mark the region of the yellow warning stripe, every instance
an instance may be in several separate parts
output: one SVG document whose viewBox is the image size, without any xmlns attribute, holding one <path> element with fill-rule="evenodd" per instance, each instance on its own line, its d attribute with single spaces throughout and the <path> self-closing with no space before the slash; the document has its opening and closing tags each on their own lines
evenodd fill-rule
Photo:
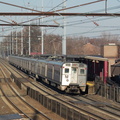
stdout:
<svg viewBox="0 0 120 120">
<path fill-rule="evenodd" d="M 87 82 L 87 85 L 92 86 L 94 86 L 94 83 Z"/>
</svg>

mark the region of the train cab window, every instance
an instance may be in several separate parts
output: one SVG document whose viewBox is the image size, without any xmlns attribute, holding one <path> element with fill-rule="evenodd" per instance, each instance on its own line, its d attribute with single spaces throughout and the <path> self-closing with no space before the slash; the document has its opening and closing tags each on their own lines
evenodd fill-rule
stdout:
<svg viewBox="0 0 120 120">
<path fill-rule="evenodd" d="M 69 73 L 69 68 L 65 68 L 65 73 Z"/>
<path fill-rule="evenodd" d="M 72 68 L 73 73 L 76 73 L 77 71 L 77 69 L 76 68 Z"/>
<path fill-rule="evenodd" d="M 84 69 L 80 69 L 80 74 L 85 74 L 85 70 Z"/>
</svg>

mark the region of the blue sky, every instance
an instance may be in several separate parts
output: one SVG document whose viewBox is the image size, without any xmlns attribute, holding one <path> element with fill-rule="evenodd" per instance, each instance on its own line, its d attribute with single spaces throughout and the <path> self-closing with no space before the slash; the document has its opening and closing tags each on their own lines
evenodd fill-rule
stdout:
<svg viewBox="0 0 120 120">
<path fill-rule="evenodd" d="M 114 17 L 89 17 L 85 16 L 81 17 L 82 16 L 76 17 L 72 17 L 66 17 L 67 27 L 67 36 L 77 36 L 94 37 L 99 36 L 104 33 L 117 34 L 119 34 L 120 32 L 119 28 L 120 24 L 120 17 L 112 16 Z M 84 6 L 68 10 L 65 12 L 76 12 L 80 13 L 97 12 L 106 12 L 104 11 L 105 7 L 105 3 L 103 0 L 102 2 L 96 3 L 89 5 Z M 41 10 L 42 8 L 42 0 L 1 0 L 1 2 L 4 2 L 13 4 L 17 5 L 34 9 Z M 107 3 L 108 13 L 120 13 L 120 0 L 107 0 Z M 0 3 L 0 11 L 3 12 L 30 12 L 30 11 L 15 7 L 6 5 Z M 63 0 L 43 0 L 44 7 L 44 11 L 48 11 L 63 2 Z M 61 16 L 59 17 L 51 17 L 44 19 L 44 23 L 41 24 L 48 24 L 46 25 L 60 23 L 58 24 L 63 25 L 63 17 Z M 95 1 L 98 1 L 96 0 L 67 0 L 66 5 L 66 7 L 70 7 L 73 6 L 87 3 Z M 16 21 L 18 23 L 22 21 L 27 20 L 31 18 L 35 18 L 38 16 L 34 17 L 20 17 L 6 16 L 2 17 L 1 15 L 1 20 L 5 20 L 9 22 L 12 20 Z M 44 28 L 45 32 L 49 34 L 58 34 L 63 35 L 63 30 L 60 26 L 59 28 Z M 5 32 L 5 31 L 8 27 L 7 28 L 3 26 L 2 26 L 0 31 L 4 29 L 4 34 L 8 34 L 10 31 Z M 62 5 L 60 5 L 60 6 L 54 9 L 55 10 L 60 9 L 64 6 Z M 100 26 L 96 26 L 94 23 L 94 22 L 98 24 Z M 39 22 L 36 19 L 35 23 Z M 17 27 L 18 31 L 21 28 Z M 0 22 L 0 23 L 4 23 L 5 22 Z M 0 33 L 3 34 L 3 32 Z"/>
<path fill-rule="evenodd" d="M 18 5 L 26 7 L 34 8 L 34 9 L 38 8 L 36 9 L 41 9 L 41 5 L 42 1 L 41 3 L 42 0 L 2 0 L 0 1 L 5 2 Z M 84 12 L 87 11 L 92 10 L 96 10 L 101 8 L 105 8 L 104 7 L 105 2 L 103 1 L 104 2 L 100 2 L 90 5 L 78 8 L 77 9 L 79 9 L 79 10 Z M 49 10 L 54 7 L 63 2 L 63 0 L 43 0 L 44 7 L 45 11 Z M 74 5 L 78 5 L 91 2 L 96 1 L 98 0 L 68 0 L 66 3 L 67 7 L 74 6 Z M 20 11 L 20 9 L 16 9 L 18 8 L 7 6 L 9 5 L 0 4 L 0 10 L 4 12 L 5 11 L 13 11 L 15 10 Z M 120 0 L 107 0 L 108 6 L 108 7 L 115 6 L 120 4 Z M 78 10 L 76 10 L 76 8 L 74 9 L 69 10 L 73 12 Z M 61 4 L 61 6 L 59 8 L 63 6 Z M 86 11 L 83 11 L 84 10 Z"/>
<path fill-rule="evenodd" d="M 35 8 L 39 9 L 41 8 L 41 4 L 43 2 L 41 2 L 42 0 L 2 0 L 0 1 L 5 2 L 18 5 L 26 7 L 30 7 L 29 6 L 32 8 L 37 9 Z M 43 0 L 44 5 L 44 8 L 46 11 L 49 10 L 59 4 L 63 2 L 63 0 Z M 98 1 L 96 0 L 68 0 L 66 3 L 67 7 L 68 7 L 81 4 L 87 3 L 95 1 Z M 99 2 L 91 5 L 89 5 L 85 7 L 85 6 L 78 9 L 82 9 L 85 10 L 87 8 L 88 10 L 97 9 L 102 7 L 103 8 L 105 3 L 104 0 L 103 2 Z M 7 5 L 0 4 L 0 10 L 5 11 L 7 11 L 12 10 L 10 11 L 18 10 L 14 7 L 11 7 Z M 120 0 L 107 0 L 108 6 L 108 7 L 115 6 L 120 4 Z M 77 9 L 72 9 L 70 10 L 74 11 Z M 60 5 L 59 9 L 61 7 Z"/>
</svg>

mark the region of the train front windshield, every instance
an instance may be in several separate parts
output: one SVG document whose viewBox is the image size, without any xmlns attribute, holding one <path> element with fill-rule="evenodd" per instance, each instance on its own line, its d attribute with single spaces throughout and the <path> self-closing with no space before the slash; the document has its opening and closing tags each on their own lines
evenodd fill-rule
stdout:
<svg viewBox="0 0 120 120">
<path fill-rule="evenodd" d="M 81 75 L 85 74 L 85 70 L 84 69 L 80 69 L 80 73 Z"/>
</svg>

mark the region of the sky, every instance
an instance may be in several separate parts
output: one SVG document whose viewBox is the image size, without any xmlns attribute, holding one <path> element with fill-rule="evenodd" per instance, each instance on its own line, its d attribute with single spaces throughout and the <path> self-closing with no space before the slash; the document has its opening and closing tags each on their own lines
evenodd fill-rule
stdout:
<svg viewBox="0 0 120 120">
<path fill-rule="evenodd" d="M 119 35 L 120 33 L 120 17 L 114 16 L 110 17 L 106 17 L 80 16 L 74 17 L 76 16 L 72 16 L 68 17 L 65 17 L 66 25 L 66 35 L 69 36 L 75 37 L 78 36 L 91 37 L 91 38 L 95 37 L 99 37 L 104 33 L 114 35 Z M 30 8 L 37 10 L 42 11 L 42 8 L 43 8 L 43 11 L 47 12 L 48 11 L 53 11 L 63 8 L 63 4 L 60 4 L 65 0 L 0 0 L 0 2 L 5 2 L 8 3 L 25 7 Z M 39 23 L 46 25 L 58 25 L 61 27 L 55 28 L 44 28 L 44 32 L 47 34 L 58 34 L 62 36 L 63 36 L 63 27 L 63 16 L 60 15 L 59 17 L 54 16 L 50 17 L 47 17 L 43 19 L 43 22 L 38 20 L 32 21 L 36 24 L 40 24 Z M 70 13 L 68 12 L 74 13 L 72 12 L 79 13 L 104 13 L 105 11 L 105 1 L 102 1 L 100 2 L 88 5 L 86 5 L 67 10 L 64 12 Z M 21 16 L 18 17 L 14 16 L 0 16 L 0 22 L 0 24 L 5 23 L 1 21 L 2 20 L 9 22 L 13 22 L 11 21 L 13 20 L 18 23 L 23 22 L 27 20 L 35 18 L 39 18 L 39 16 L 35 16 L 33 17 L 29 16 L 25 17 Z M 120 0 L 107 0 L 107 12 L 110 13 L 120 13 Z M 0 3 L 0 11 L 3 12 L 31 12 L 31 11 L 15 7 L 8 5 L 2 4 Z M 89 3 L 98 0 L 66 0 L 66 7 L 68 7 L 85 4 L 85 3 Z M 0 36 L 9 34 L 12 31 L 13 27 L 11 27 L 0 26 L 0 34 L 2 35 Z M 19 31 L 23 28 L 19 27 L 14 27 L 17 31 Z M 42 1 L 43 3 L 43 7 L 42 6 Z M 63 12 L 65 11 L 60 11 Z"/>
</svg>

